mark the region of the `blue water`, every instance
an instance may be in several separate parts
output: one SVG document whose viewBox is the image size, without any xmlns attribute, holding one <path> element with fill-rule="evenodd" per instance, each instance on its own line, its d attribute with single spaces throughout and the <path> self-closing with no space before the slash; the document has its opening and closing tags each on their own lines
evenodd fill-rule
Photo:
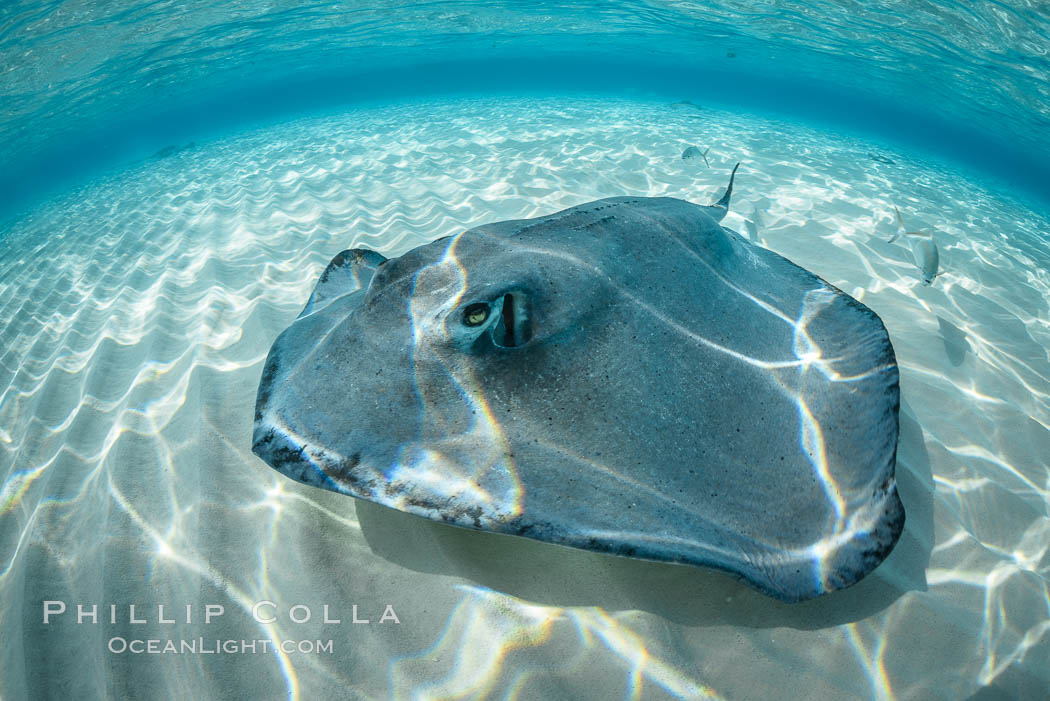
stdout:
<svg viewBox="0 0 1050 701">
<path fill-rule="evenodd" d="M 6 210 L 52 182 L 145 155 L 197 132 L 366 101 L 434 93 L 477 92 L 599 93 L 662 96 L 817 120 L 934 152 L 998 178 L 1002 187 L 1050 200 L 1050 87 L 1050 14 L 1040 3 L 1014 2 L 925 3 L 761 2 L 637 2 L 560 5 L 470 4 L 243 3 L 219 10 L 212 3 L 107 3 L 105 11 L 93 3 L 6 3 L 0 10 L 0 94 L 6 166 L 0 180 Z"/>
<path fill-rule="evenodd" d="M 0 6 L 0 694 L 4 698 L 941 698 L 1041 698 L 1050 685 L 1050 9 L 1037 2 L 862 2 L 388 3 L 83 2 L 8 2 Z M 797 605 L 779 603 L 720 573 L 638 561 L 449 527 L 289 481 L 251 454 L 252 410 L 266 352 L 301 309 L 331 256 L 354 245 L 393 255 L 486 222 L 538 216 L 605 196 L 662 196 L 712 202 L 736 162 L 743 162 L 725 226 L 809 269 L 873 309 L 885 322 L 900 365 L 902 402 L 896 476 L 908 516 L 903 537 L 885 564 L 852 588 Z M 333 648 L 210 654 L 218 640 L 333 641 Z M 193 651 L 150 655 L 113 648 L 114 640 L 199 642 Z M 925 285 L 918 241 L 939 246 L 941 275 Z M 896 213 L 924 238 L 898 237 Z M 689 145 L 708 152 L 709 163 L 680 157 Z M 98 620 L 77 621 L 77 606 L 97 606 Z M 47 600 L 66 606 L 46 626 Z M 225 607 L 214 622 L 203 622 L 210 605 Z M 296 621 L 295 605 L 309 607 L 311 620 Z M 381 622 L 388 604 L 400 620 Z"/>
</svg>

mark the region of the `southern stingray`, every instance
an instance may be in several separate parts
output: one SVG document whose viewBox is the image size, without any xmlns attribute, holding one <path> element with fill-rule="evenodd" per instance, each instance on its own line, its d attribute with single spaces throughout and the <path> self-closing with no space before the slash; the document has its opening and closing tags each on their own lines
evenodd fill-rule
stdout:
<svg viewBox="0 0 1050 701">
<path fill-rule="evenodd" d="M 903 528 L 904 514 L 894 479 L 898 426 L 898 371 L 888 333 L 874 312 L 818 277 L 721 226 L 732 192 L 732 178 L 723 198 L 710 207 L 670 198 L 619 197 L 595 201 L 535 219 L 488 224 L 432 242 L 389 260 L 374 251 L 351 249 L 338 254 L 323 272 L 303 312 L 274 342 L 264 367 L 257 399 L 252 449 L 271 466 L 295 480 L 455 525 L 627 556 L 723 569 L 782 600 L 797 601 L 849 586 L 870 572 L 888 555 Z"/>
</svg>

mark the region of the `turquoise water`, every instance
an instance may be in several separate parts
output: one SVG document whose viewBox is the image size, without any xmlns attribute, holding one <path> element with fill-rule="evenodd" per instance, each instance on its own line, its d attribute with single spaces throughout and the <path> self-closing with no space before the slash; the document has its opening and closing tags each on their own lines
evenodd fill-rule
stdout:
<svg viewBox="0 0 1050 701">
<path fill-rule="evenodd" d="M 502 7 L 436 3 L 364 9 L 334 4 L 133 4 L 13 3 L 0 8 L 0 134 L 5 151 L 0 259 L 0 692 L 4 698 L 96 697 L 249 698 L 1040 698 L 1050 686 L 1050 251 L 1047 10 L 1023 3 L 741 3 Z M 900 363 L 902 406 L 897 475 L 908 518 L 902 539 L 885 563 L 855 587 L 795 606 L 774 601 L 719 573 L 619 558 L 448 527 L 291 482 L 250 453 L 252 412 L 265 352 L 303 306 L 326 262 L 344 247 L 365 246 L 389 256 L 481 223 L 546 214 L 600 197 L 669 195 L 707 204 L 719 195 L 735 162 L 742 162 L 726 226 L 802 265 L 874 309 L 886 323 Z M 942 275 L 926 286 L 912 239 L 896 239 L 895 206 L 908 229 L 929 232 L 939 248 Z M 153 654 L 120 650 L 120 642 L 151 640 L 196 644 L 194 650 Z M 230 641 L 256 641 L 256 651 L 208 652 Z M 708 151 L 709 165 L 680 155 L 691 144 Z M 66 605 L 43 624 L 46 601 Z M 97 613 L 77 623 L 77 604 Z"/>
<path fill-rule="evenodd" d="M 1050 125 L 1050 57 L 1050 16 L 1039 2 L 737 2 L 650 2 L 547 4 L 429 2 L 425 3 L 243 2 L 232 8 L 205 2 L 175 3 L 9 2 L 0 9 L 0 97 L 4 116 L 0 129 L 8 165 L 0 175 L 0 191 L 22 198 L 62 177 L 145 156 L 194 133 L 363 101 L 427 94 L 515 92 L 639 94 L 773 112 L 865 131 L 950 156 L 1045 201 L 1050 197 L 1046 131 Z"/>
</svg>

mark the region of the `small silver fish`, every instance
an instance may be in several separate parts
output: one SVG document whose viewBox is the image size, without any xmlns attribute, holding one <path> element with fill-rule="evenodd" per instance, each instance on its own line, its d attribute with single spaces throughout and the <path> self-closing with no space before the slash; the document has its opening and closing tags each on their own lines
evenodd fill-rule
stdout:
<svg viewBox="0 0 1050 701">
<path fill-rule="evenodd" d="M 705 151 L 701 152 L 699 150 L 696 146 L 689 146 L 682 154 L 682 159 L 690 159 L 698 156 L 702 157 L 708 168 L 710 165 L 707 156 L 710 150 L 709 146 Z"/>
<path fill-rule="evenodd" d="M 924 285 L 931 285 L 933 280 L 941 274 L 938 270 L 939 266 L 939 251 L 932 235 L 919 231 L 906 231 L 898 208 L 894 206 L 899 229 L 888 241 L 893 242 L 901 236 L 914 236 L 920 239 L 913 249 L 916 259 L 916 263 L 922 273 Z"/>
<path fill-rule="evenodd" d="M 921 240 L 912 248 L 912 252 L 916 257 L 916 264 L 922 272 L 922 278 L 923 284 L 932 284 L 933 280 L 941 274 L 937 271 L 941 264 L 941 252 L 937 250 L 937 242 L 933 240 L 933 235 L 920 231 L 904 231 L 904 221 L 901 217 L 901 211 L 894 205 L 894 210 L 897 214 L 897 233 L 889 237 L 889 242 L 892 243 L 902 236 L 917 236 Z"/>
<path fill-rule="evenodd" d="M 926 286 L 930 285 L 939 274 L 938 270 L 939 264 L 939 251 L 931 235 L 927 238 L 921 239 L 916 247 L 917 264 L 922 271 L 923 281 Z"/>
</svg>

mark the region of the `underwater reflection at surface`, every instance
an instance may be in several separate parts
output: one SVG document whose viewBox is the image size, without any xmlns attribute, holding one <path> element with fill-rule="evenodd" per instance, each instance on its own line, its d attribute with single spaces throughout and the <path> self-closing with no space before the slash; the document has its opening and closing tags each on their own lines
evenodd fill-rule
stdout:
<svg viewBox="0 0 1050 701">
<path fill-rule="evenodd" d="M 480 101 L 409 106 L 289 125 L 172 154 L 38 210 L 5 234 L 0 274 L 0 616 L 5 634 L 0 692 L 11 697 L 154 690 L 159 694 L 439 698 L 452 695 L 659 697 L 821 696 L 927 698 L 1033 693 L 1046 688 L 1049 635 L 1050 388 L 1047 219 L 900 153 L 886 151 L 890 163 L 845 157 L 870 147 L 785 125 L 711 112 L 699 121 L 665 105 L 579 101 Z M 252 407 L 266 349 L 301 309 L 327 260 L 348 246 L 370 247 L 390 256 L 482 222 L 534 216 L 609 195 L 670 195 L 707 203 L 725 186 L 681 151 L 698 140 L 711 145 L 712 172 L 726 171 L 739 157 L 751 170 L 723 224 L 742 232 L 745 212 L 762 211 L 756 239 L 871 306 L 886 323 L 900 362 L 903 404 L 897 474 L 909 520 L 891 558 L 857 586 L 798 606 L 779 604 L 722 574 L 624 559 L 447 527 L 288 481 L 250 454 Z M 153 655 L 131 658 L 107 652 L 106 641 L 115 637 L 336 639 L 334 654 Z M 50 628 L 40 625 L 40 601 L 146 605 L 148 624 L 76 625 L 73 611 Z M 944 274 L 926 288 L 906 246 L 886 241 L 895 228 L 892 202 L 915 228 L 938 228 Z M 157 623 L 155 604 L 223 604 L 228 612 L 212 624 Z M 278 604 L 278 621 L 258 624 L 250 608 L 263 599 Z M 299 602 L 316 612 L 308 623 L 294 624 L 286 613 Z M 401 624 L 378 624 L 385 604 L 395 606 Z M 324 625 L 323 603 L 344 622 Z M 352 624 L 354 603 L 370 624 Z M 966 333 L 962 342 L 939 319 Z"/>
</svg>

